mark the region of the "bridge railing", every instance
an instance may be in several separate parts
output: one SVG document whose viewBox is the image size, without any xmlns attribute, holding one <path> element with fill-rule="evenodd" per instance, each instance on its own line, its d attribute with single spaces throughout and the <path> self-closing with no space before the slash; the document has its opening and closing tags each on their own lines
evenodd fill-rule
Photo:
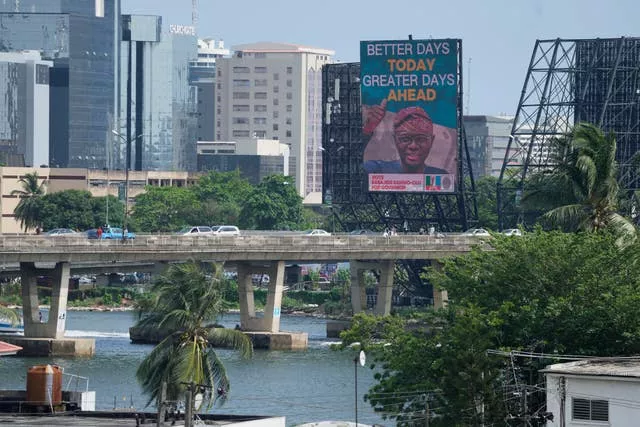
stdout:
<svg viewBox="0 0 640 427">
<path fill-rule="evenodd" d="M 254 251 L 263 251 L 270 248 L 281 250 L 303 250 L 307 248 L 317 250 L 328 249 L 371 249 L 378 248 L 388 250 L 395 248 L 423 250 L 428 247 L 465 246 L 481 243 L 488 239 L 461 235 L 447 235 L 443 237 L 424 235 L 403 235 L 389 236 L 367 235 L 335 235 L 327 236 L 283 235 L 212 236 L 179 236 L 172 234 L 141 234 L 136 239 L 118 240 L 97 240 L 84 237 L 12 236 L 0 236 L 0 248 L 4 251 L 17 251 L 40 250 L 48 248 L 72 248 L 94 250 L 100 248 L 124 251 L 156 250 L 181 248 L 224 249 Z"/>
</svg>

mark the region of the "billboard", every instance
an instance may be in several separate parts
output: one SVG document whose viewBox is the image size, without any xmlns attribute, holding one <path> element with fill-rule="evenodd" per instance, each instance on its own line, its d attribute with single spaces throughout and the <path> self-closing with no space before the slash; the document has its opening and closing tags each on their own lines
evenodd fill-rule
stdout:
<svg viewBox="0 0 640 427">
<path fill-rule="evenodd" d="M 360 46 L 361 58 L 361 89 L 363 124 L 363 135 L 366 145 L 363 155 L 363 165 L 368 177 L 368 190 L 378 192 L 426 192 L 449 193 L 456 191 L 456 176 L 458 169 L 458 44 L 456 39 L 428 40 L 362 41 Z"/>
</svg>

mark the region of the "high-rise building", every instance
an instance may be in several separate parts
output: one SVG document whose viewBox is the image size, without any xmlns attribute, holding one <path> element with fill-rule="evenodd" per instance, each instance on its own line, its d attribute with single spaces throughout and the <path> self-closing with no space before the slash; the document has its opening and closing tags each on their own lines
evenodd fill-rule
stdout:
<svg viewBox="0 0 640 427">
<path fill-rule="evenodd" d="M 197 129 L 196 104 L 197 97 L 196 88 L 189 83 L 189 66 L 197 57 L 197 40 L 194 27 L 178 25 L 163 25 L 161 17 L 148 15 L 122 15 L 121 71 L 120 116 L 118 135 L 113 135 L 113 144 L 111 150 L 114 167 L 122 167 L 126 164 L 127 144 L 131 145 L 129 166 L 135 170 L 195 171 L 197 167 L 196 152 Z"/>
<path fill-rule="evenodd" d="M 500 173 L 513 124 L 513 117 L 476 115 L 468 115 L 463 117 L 463 120 L 473 175 L 476 179 L 480 177 L 488 175 L 498 177 Z"/>
<path fill-rule="evenodd" d="M 101 168 L 106 165 L 106 147 L 111 127 L 115 120 L 116 103 L 115 94 L 118 86 L 116 69 L 118 21 L 121 0 L 31 0 L 9 1 L 0 1 L 0 51 L 36 50 L 41 52 L 42 58 L 54 62 L 50 74 L 50 114 L 49 163 L 54 166 Z"/>
<path fill-rule="evenodd" d="M 52 62 L 42 60 L 39 51 L 24 51 L 5 53 L 0 51 L 0 161 L 7 166 L 33 166 L 48 165 L 49 161 L 49 75 Z"/>
<path fill-rule="evenodd" d="M 216 140 L 235 140 L 239 138 L 258 138 L 277 139 L 291 146 L 290 175 L 295 176 L 296 188 L 306 204 L 320 204 L 322 200 L 322 163 L 321 140 L 322 116 L 322 66 L 332 61 L 333 50 L 308 47 L 292 44 L 261 42 L 232 47 L 233 57 L 216 59 Z"/>
<path fill-rule="evenodd" d="M 192 62 L 190 69 L 190 83 L 197 88 L 197 141 L 212 141 L 215 137 L 215 63 L 217 58 L 229 56 L 230 52 L 229 49 L 224 48 L 224 42 L 211 39 L 198 39 L 198 57 L 196 61 Z"/>
</svg>

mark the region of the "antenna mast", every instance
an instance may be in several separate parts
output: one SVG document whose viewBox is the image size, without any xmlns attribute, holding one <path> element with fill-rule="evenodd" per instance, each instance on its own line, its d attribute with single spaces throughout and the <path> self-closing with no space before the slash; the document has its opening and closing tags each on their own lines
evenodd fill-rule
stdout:
<svg viewBox="0 0 640 427">
<path fill-rule="evenodd" d="M 196 31 L 196 35 L 197 33 L 197 29 L 199 16 L 198 7 L 198 0 L 192 0 L 192 25 Z"/>
</svg>

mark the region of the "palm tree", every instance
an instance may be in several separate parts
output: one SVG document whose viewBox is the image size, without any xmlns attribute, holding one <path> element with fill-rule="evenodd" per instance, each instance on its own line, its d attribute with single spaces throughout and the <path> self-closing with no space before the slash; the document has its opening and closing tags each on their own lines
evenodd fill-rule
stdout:
<svg viewBox="0 0 640 427">
<path fill-rule="evenodd" d="M 223 346 L 238 349 L 243 357 L 251 357 L 253 350 L 251 341 L 240 331 L 214 327 L 215 320 L 225 311 L 226 307 L 223 297 L 225 282 L 221 275 L 221 269 L 214 266 L 213 276 L 209 279 L 198 263 L 189 263 L 172 265 L 152 286 L 152 290 L 156 295 L 156 300 L 151 310 L 143 315 L 137 326 L 156 328 L 168 331 L 169 335 L 156 346 L 142 362 L 137 371 L 136 375 L 145 393 L 150 396 L 148 404 L 154 401 L 159 402 L 163 382 L 167 384 L 166 399 L 173 402 L 180 401 L 184 396 L 187 383 L 192 383 L 207 387 L 203 402 L 210 406 L 215 402 L 224 403 L 230 385 L 224 366 L 212 346 Z"/>
<path fill-rule="evenodd" d="M 20 318 L 17 311 L 13 309 L 6 307 L 0 305 L 0 319 L 8 321 L 11 325 L 16 325 L 20 322 Z"/>
<path fill-rule="evenodd" d="M 26 231 L 31 228 L 38 227 L 41 223 L 39 198 L 45 194 L 46 190 L 46 180 L 39 184 L 39 177 L 37 172 L 24 174 L 26 175 L 18 180 L 23 188 L 11 191 L 11 195 L 18 195 L 20 200 L 14 211 L 15 217 L 20 220 L 21 227 Z"/>
<path fill-rule="evenodd" d="M 618 213 L 619 188 L 617 178 L 618 166 L 615 159 L 616 149 L 616 141 L 613 133 L 606 134 L 595 125 L 583 123 L 576 125 L 572 132 L 565 137 L 553 139 L 550 149 L 551 162 L 557 166 L 551 171 L 544 171 L 533 176 L 529 185 L 530 189 L 523 199 L 523 203 L 544 207 L 550 209 L 542 216 L 555 226 L 559 226 L 569 231 L 595 231 L 610 229 L 624 238 L 635 238 L 636 232 L 635 227 L 625 218 Z"/>
</svg>

